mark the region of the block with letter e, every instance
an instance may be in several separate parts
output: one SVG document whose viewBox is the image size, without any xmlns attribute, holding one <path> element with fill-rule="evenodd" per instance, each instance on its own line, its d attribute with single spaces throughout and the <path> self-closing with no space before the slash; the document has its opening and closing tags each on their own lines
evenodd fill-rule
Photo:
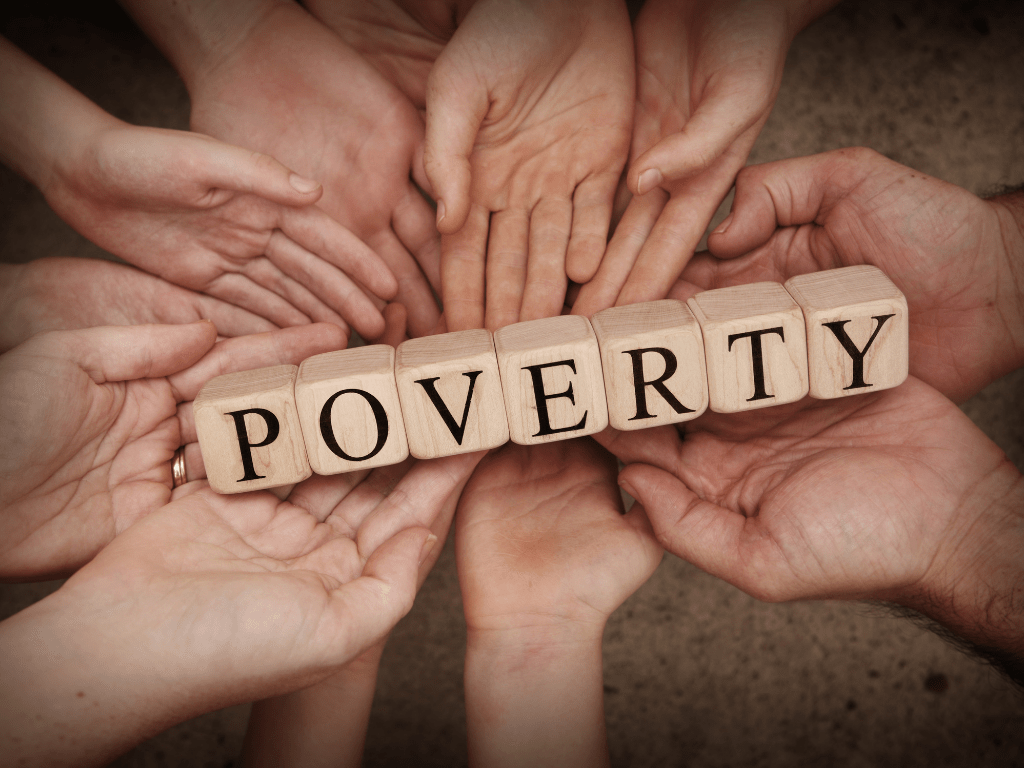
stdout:
<svg viewBox="0 0 1024 768">
<path fill-rule="evenodd" d="M 276 487 L 301 482 L 312 474 L 307 458 L 294 397 L 294 386 L 298 369 L 295 365 L 283 365 L 218 376 L 206 383 L 193 402 L 194 420 L 209 484 L 217 493 L 228 494 Z"/>
<path fill-rule="evenodd" d="M 907 300 L 892 281 L 879 269 L 867 264 L 807 274 L 792 278 L 784 285 L 800 306 L 805 316 L 811 396 L 824 399 L 836 398 L 896 387 L 906 379 L 909 371 L 909 321 Z"/>
<path fill-rule="evenodd" d="M 494 338 L 511 440 L 522 445 L 531 445 L 593 434 L 604 429 L 609 422 L 598 340 L 590 323 L 585 317 L 567 315 L 517 323 L 495 331 Z"/>
<path fill-rule="evenodd" d="M 393 373 L 395 355 L 393 346 L 371 345 L 316 355 L 304 361 L 299 369 L 295 389 L 296 401 L 310 466 L 317 474 L 330 475 L 399 463 L 407 458 L 409 453 L 401 408 Z"/>
<path fill-rule="evenodd" d="M 703 339 L 700 327 L 691 310 L 681 301 L 667 299 L 605 309 L 590 318 L 600 346 L 611 427 L 620 430 L 634 430 L 690 420 L 704 412 L 709 404 Z"/>
<path fill-rule="evenodd" d="M 704 291 L 689 299 L 688 304 L 702 329 L 707 367 L 710 410 L 721 413 L 730 413 L 783 404 L 800 400 L 808 393 L 807 349 L 803 314 L 799 306 L 780 283 L 763 282 Z"/>
<path fill-rule="evenodd" d="M 398 347 L 394 373 L 405 419 L 410 451 L 415 458 L 428 459 L 493 448 L 507 443 L 509 436 L 501 384 L 492 336 L 488 330 L 476 329 L 407 340 Z"/>
</svg>

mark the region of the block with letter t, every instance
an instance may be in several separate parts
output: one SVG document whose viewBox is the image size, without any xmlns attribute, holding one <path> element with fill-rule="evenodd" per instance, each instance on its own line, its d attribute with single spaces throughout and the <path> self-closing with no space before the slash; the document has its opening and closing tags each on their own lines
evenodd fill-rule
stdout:
<svg viewBox="0 0 1024 768">
<path fill-rule="evenodd" d="M 800 400 L 808 393 L 807 349 L 803 314 L 799 306 L 780 283 L 763 282 L 704 291 L 689 299 L 688 304 L 702 328 L 707 366 L 710 410 L 721 413 L 730 413 L 783 404 Z"/>
<path fill-rule="evenodd" d="M 301 482 L 312 474 L 307 458 L 294 397 L 294 386 L 298 369 L 295 365 L 283 365 L 218 376 L 206 383 L 193 402 L 194 419 L 209 484 L 216 492 L 228 494 L 276 487 Z"/>
<path fill-rule="evenodd" d="M 811 396 L 824 400 L 896 387 L 906 379 L 909 371 L 909 319 L 906 299 L 896 286 L 882 271 L 872 266 L 861 265 L 791 277 L 785 286 L 800 306 L 805 316 Z"/>
<path fill-rule="evenodd" d="M 483 328 L 412 339 L 404 342 L 398 347 L 394 372 L 406 424 L 410 451 L 416 458 L 427 459 L 499 447 L 509 440 L 509 433 L 498 366 L 491 333 Z"/>
<path fill-rule="evenodd" d="M 522 322 L 495 331 L 494 338 L 511 440 L 522 445 L 538 444 L 593 434 L 604 429 L 609 422 L 598 340 L 589 321 L 583 317 L 570 315 Z"/>
<path fill-rule="evenodd" d="M 321 354 L 307 359 L 300 366 L 295 387 L 296 402 L 310 465 L 317 474 L 328 475 L 400 463 L 409 454 L 402 413 L 394 378 L 394 348 L 387 345 L 371 345 Z"/>
<path fill-rule="evenodd" d="M 681 301 L 667 299 L 605 309 L 590 318 L 600 345 L 611 427 L 620 430 L 634 430 L 691 420 L 704 412 L 709 404 L 703 340 L 700 327 L 691 310 Z"/>
</svg>

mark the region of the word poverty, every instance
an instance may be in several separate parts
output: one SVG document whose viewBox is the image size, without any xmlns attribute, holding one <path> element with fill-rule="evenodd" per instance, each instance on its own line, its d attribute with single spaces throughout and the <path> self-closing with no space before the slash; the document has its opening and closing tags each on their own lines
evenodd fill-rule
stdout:
<svg viewBox="0 0 1024 768">
<path fill-rule="evenodd" d="M 827 399 L 896 387 L 908 376 L 908 312 L 905 297 L 881 271 L 867 265 L 796 276 L 784 284 L 766 282 L 705 291 L 687 301 L 664 300 L 602 310 L 592 317 L 564 316 L 517 323 L 494 332 L 472 330 L 410 340 L 395 348 L 383 344 L 315 355 L 298 366 L 278 366 L 220 376 L 208 382 L 193 402 L 196 427 L 210 486 L 222 494 L 295 484 L 315 473 L 327 475 L 398 463 L 411 456 L 426 459 L 498 447 L 508 441 L 528 445 L 592 434 L 607 428 L 631 430 L 691 420 L 707 410 L 730 413 L 797 401 L 807 395 Z"/>
</svg>

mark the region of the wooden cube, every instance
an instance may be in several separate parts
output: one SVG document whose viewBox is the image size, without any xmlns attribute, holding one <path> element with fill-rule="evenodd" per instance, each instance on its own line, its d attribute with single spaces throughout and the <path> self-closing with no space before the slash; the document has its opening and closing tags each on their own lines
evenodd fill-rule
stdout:
<svg viewBox="0 0 1024 768">
<path fill-rule="evenodd" d="M 721 413 L 730 413 L 800 401 L 808 392 L 807 352 L 803 313 L 794 299 L 780 283 L 764 282 L 705 291 L 690 299 L 688 304 L 702 328 L 707 366 L 710 410 Z"/>
<path fill-rule="evenodd" d="M 295 402 L 294 386 L 298 369 L 295 365 L 283 365 L 217 376 L 207 382 L 193 402 L 194 419 L 209 484 L 217 493 L 228 494 L 276 487 L 300 482 L 311 475 Z"/>
<path fill-rule="evenodd" d="M 409 453 L 402 413 L 394 377 L 395 348 L 387 345 L 373 345 L 321 354 L 307 359 L 300 366 L 296 383 L 296 400 L 310 465 L 316 474 L 329 475 L 399 463 L 407 458 Z"/>
<path fill-rule="evenodd" d="M 395 376 L 406 422 L 410 451 L 416 458 L 427 459 L 493 448 L 507 443 L 509 436 L 501 384 L 492 336 L 487 330 L 477 329 L 409 340 L 398 346 Z"/>
<path fill-rule="evenodd" d="M 796 276 L 784 285 L 800 306 L 805 318 L 808 349 L 808 360 L 811 396 L 824 400 L 896 387 L 907 378 L 909 370 L 909 328 L 908 307 L 905 297 L 881 270 L 868 264 Z"/>
<path fill-rule="evenodd" d="M 709 402 L 703 339 L 699 324 L 685 303 L 674 300 L 662 300 L 606 309 L 590 318 L 600 346 L 610 423 L 617 430 L 635 430 L 694 419 L 705 411 Z"/>
<path fill-rule="evenodd" d="M 522 445 L 538 444 L 592 434 L 603 430 L 609 423 L 598 340 L 589 321 L 580 316 L 563 316 L 517 323 L 495 331 L 494 338 L 511 440 Z"/>
</svg>

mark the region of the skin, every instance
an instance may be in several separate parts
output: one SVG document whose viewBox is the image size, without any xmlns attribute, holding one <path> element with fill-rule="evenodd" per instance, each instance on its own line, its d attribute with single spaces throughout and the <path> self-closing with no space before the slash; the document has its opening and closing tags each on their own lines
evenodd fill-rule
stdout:
<svg viewBox="0 0 1024 768">
<path fill-rule="evenodd" d="M 509 444 L 491 454 L 481 464 L 464 491 L 456 519 L 456 555 L 467 625 L 466 693 L 470 764 L 479 765 L 607 765 L 608 757 L 604 730 L 601 641 L 607 617 L 652 575 L 663 555 L 647 519 L 638 507 L 623 515 L 621 497 L 614 483 L 615 460 L 588 438 L 528 447 Z"/>
<path fill-rule="evenodd" d="M 736 0 L 647 0 L 634 23 L 637 70 L 636 99 L 630 163 L 626 183 L 633 196 L 616 228 L 597 274 L 581 291 L 573 311 L 587 316 L 607 307 L 664 298 L 693 254 L 718 206 L 731 188 L 776 100 L 788 47 L 797 33 L 835 3 L 782 0 L 743 2 Z"/>
<path fill-rule="evenodd" d="M 191 479 L 205 477 L 190 404 L 207 380 L 222 373 L 280 364 L 297 364 L 310 355 L 337 349 L 345 340 L 335 325 L 319 324 L 216 342 L 217 330 L 209 321 L 176 326 L 150 325 L 47 332 L 36 336 L 0 357 L 0 423 L 6 437 L 0 455 L 0 579 L 35 580 L 65 575 L 85 564 L 116 536 L 144 516 L 170 502 L 172 495 L 172 462 L 176 450 L 184 445 L 187 475 Z"/>
<path fill-rule="evenodd" d="M 442 295 L 448 327 L 453 331 L 485 326 L 492 329 L 519 321 L 559 314 L 564 301 L 568 277 L 581 283 L 592 277 L 604 251 L 616 186 L 628 151 L 633 93 L 632 49 L 626 9 L 621 0 L 593 0 L 587 3 L 478 0 L 461 23 L 431 70 L 426 91 L 427 122 L 423 164 L 437 203 L 437 226 L 442 234 Z"/>
<path fill-rule="evenodd" d="M 9 120 L 0 116 L 0 157 L 40 189 L 53 209 L 78 232 L 115 255 L 175 284 L 211 295 L 283 327 L 325 320 L 373 337 L 383 330 L 383 321 L 375 303 L 394 296 L 397 285 L 387 266 L 370 248 L 314 204 L 324 193 L 319 183 L 299 176 L 271 157 L 194 133 L 132 126 L 115 119 L 6 41 L 0 38 L 0 94 L 9 105 Z"/>
<path fill-rule="evenodd" d="M 959 403 L 999 377 L 1024 364 L 1024 197 L 1019 193 L 984 201 L 962 189 L 896 163 L 868 149 L 849 149 L 746 168 L 738 178 L 732 216 L 709 238 L 709 254 L 700 254 L 688 267 L 672 295 L 682 299 L 698 290 L 768 280 L 783 282 L 793 275 L 867 263 L 882 269 L 906 296 L 910 311 L 910 373 Z"/>
<path fill-rule="evenodd" d="M 192 100 L 192 129 L 278 158 L 298 173 L 321 180 L 324 190 L 318 206 L 333 219 L 350 230 L 385 261 L 398 282 L 396 299 L 408 309 L 410 333 L 421 336 L 434 328 L 439 312 L 430 288 L 439 286 L 439 239 L 434 224 L 434 211 L 410 178 L 423 138 L 423 123 L 414 106 L 369 63 L 296 3 L 271 0 L 257 2 L 196 0 L 167 9 L 164 4 L 147 0 L 130 0 L 124 4 L 143 29 L 169 57 L 185 81 Z"/>
<path fill-rule="evenodd" d="M 180 324 L 209 319 L 215 324 L 220 335 L 231 337 L 276 330 L 270 322 L 228 303 L 184 289 L 135 268 L 101 260 L 73 258 L 43 258 L 21 265 L 0 265 L 0 351 L 7 351 L 42 331 L 83 329 L 103 325 Z"/>
<path fill-rule="evenodd" d="M 177 489 L 174 501 L 122 533 L 53 595 L 0 624 L 0 649 L 19 664 L 3 664 L 0 739 L 6 757 L 22 765 L 99 765 L 173 723 L 223 706 L 281 694 L 322 680 L 376 644 L 412 606 L 422 561 L 437 544 L 429 527 L 472 470 L 480 456 L 461 456 L 378 471 L 309 479 L 282 502 L 267 492 L 220 497 L 199 481 Z"/>
</svg>

